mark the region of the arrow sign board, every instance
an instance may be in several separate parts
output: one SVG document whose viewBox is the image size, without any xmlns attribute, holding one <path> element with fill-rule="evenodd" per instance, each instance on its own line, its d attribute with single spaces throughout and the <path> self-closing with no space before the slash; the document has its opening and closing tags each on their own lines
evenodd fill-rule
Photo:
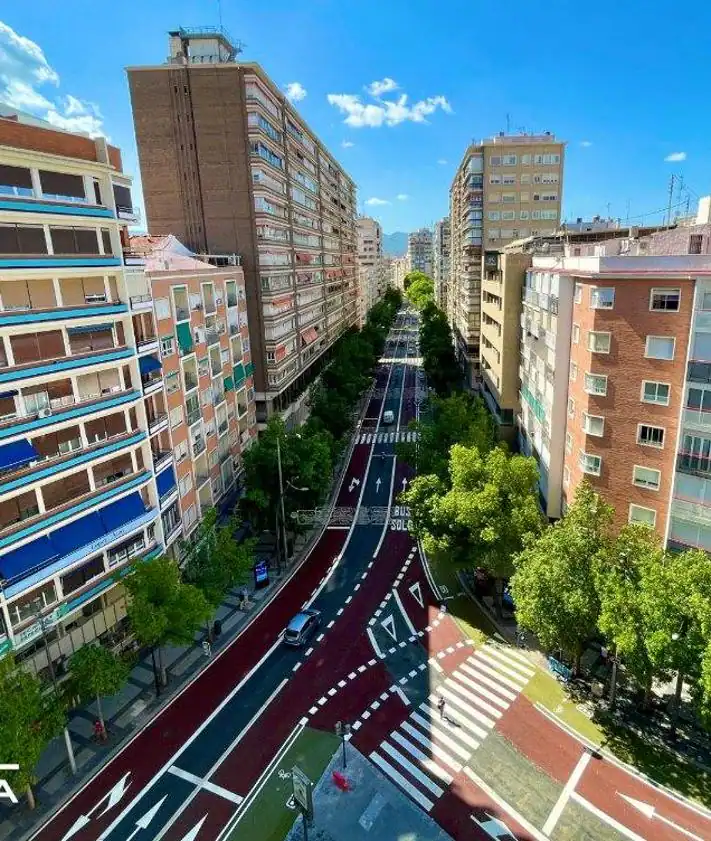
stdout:
<svg viewBox="0 0 711 841">
<path fill-rule="evenodd" d="M 395 626 L 395 621 L 393 616 L 389 615 L 380 623 L 384 630 L 391 636 L 394 641 L 397 641 L 397 636 Z"/>
<path fill-rule="evenodd" d="M 629 804 L 650 820 L 655 820 L 660 821 L 693 841 L 703 841 L 702 837 L 681 826 L 658 813 L 654 805 L 633 798 L 618 792 L 618 795 L 624 799 Z"/>
<path fill-rule="evenodd" d="M 424 602 L 422 594 L 420 582 L 416 582 L 416 583 L 409 587 L 409 591 L 421 607 L 424 607 Z"/>
</svg>

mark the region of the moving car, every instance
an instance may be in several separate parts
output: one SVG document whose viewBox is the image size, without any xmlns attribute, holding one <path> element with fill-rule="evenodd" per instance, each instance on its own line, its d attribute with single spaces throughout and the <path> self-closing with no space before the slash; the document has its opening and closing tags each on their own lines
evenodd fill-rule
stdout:
<svg viewBox="0 0 711 841">
<path fill-rule="evenodd" d="M 320 625 L 321 615 L 319 611 L 312 609 L 305 609 L 296 614 L 289 623 L 284 634 L 284 643 L 291 646 L 298 647 L 302 647 L 309 641 Z"/>
<path fill-rule="evenodd" d="M 394 412 L 391 410 L 386 410 L 383 414 L 382 420 L 384 424 L 392 424 L 395 419 Z"/>
</svg>

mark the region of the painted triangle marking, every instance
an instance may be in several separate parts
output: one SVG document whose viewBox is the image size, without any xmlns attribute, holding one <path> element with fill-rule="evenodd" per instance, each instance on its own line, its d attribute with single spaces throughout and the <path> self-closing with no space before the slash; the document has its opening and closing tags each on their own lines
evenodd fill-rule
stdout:
<svg viewBox="0 0 711 841">
<path fill-rule="evenodd" d="M 395 625 L 395 621 L 392 614 L 387 617 L 380 623 L 384 630 L 391 636 L 394 641 L 397 641 L 397 637 Z"/>
<path fill-rule="evenodd" d="M 633 807 L 643 814 L 649 819 L 653 818 L 656 810 L 655 806 L 633 798 L 618 791 L 618 795 L 626 801 Z"/>
<path fill-rule="evenodd" d="M 409 587 L 409 591 L 418 603 L 420 606 L 424 608 L 424 602 L 422 594 L 420 582 L 416 582 L 416 583 Z"/>
<path fill-rule="evenodd" d="M 195 841 L 195 840 L 207 817 L 207 814 L 183 837 L 182 841 Z"/>
</svg>

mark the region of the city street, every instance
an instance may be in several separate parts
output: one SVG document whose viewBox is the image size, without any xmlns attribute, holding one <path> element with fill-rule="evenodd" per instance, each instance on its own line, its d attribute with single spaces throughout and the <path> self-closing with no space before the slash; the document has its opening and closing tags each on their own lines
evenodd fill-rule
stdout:
<svg viewBox="0 0 711 841">
<path fill-rule="evenodd" d="M 658 839 L 674 841 L 711 839 L 711 819 L 706 812 L 664 792 L 623 767 L 589 751 L 551 716 L 538 709 L 524 694 L 536 668 L 526 654 L 490 640 L 481 645 L 465 637 L 451 615 L 407 528 L 409 512 L 396 502 L 412 473 L 393 456 L 396 440 L 407 440 L 407 424 L 415 415 L 419 383 L 415 325 L 405 329 L 406 315 L 400 313 L 380 369 L 331 516 L 309 556 L 271 602 L 198 678 L 32 837 L 38 841 L 206 841 L 248 838 L 242 824 L 292 746 L 307 731 L 333 732 L 338 721 L 352 724 L 352 743 L 387 780 L 456 839 Z M 280 639 L 290 618 L 305 605 L 322 611 L 322 628 L 306 650 L 286 648 Z M 396 423 L 383 425 L 383 413 L 393 411 Z"/>
</svg>

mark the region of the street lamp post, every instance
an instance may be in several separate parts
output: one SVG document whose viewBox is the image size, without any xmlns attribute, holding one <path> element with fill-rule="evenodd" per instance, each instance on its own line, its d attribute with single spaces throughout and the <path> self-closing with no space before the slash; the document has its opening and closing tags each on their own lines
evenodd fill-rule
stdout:
<svg viewBox="0 0 711 841">
<path fill-rule="evenodd" d="M 681 698 L 683 690 L 683 682 L 684 674 L 680 667 L 677 673 L 670 731 L 672 738 L 676 737 L 681 704 Z M 676 643 L 683 641 L 686 636 L 688 629 L 688 617 L 683 617 L 679 631 L 671 634 L 671 639 Z"/>
<path fill-rule="evenodd" d="M 337 736 L 341 738 L 342 746 L 343 769 L 345 770 L 347 766 L 346 746 L 347 738 L 351 733 L 351 726 L 349 723 L 345 723 L 338 721 L 335 726 L 335 732 Z"/>
<path fill-rule="evenodd" d="M 288 556 L 288 552 L 286 540 L 286 524 L 284 502 L 284 493 L 281 454 L 280 440 L 277 435 L 277 455 L 278 473 L 280 497 L 280 504 L 279 509 L 281 513 L 281 532 L 283 551 L 284 562 L 286 562 Z M 281 563 L 279 563 L 278 571 L 281 572 Z M 279 536 L 277 534 L 277 541 Z"/>
</svg>

